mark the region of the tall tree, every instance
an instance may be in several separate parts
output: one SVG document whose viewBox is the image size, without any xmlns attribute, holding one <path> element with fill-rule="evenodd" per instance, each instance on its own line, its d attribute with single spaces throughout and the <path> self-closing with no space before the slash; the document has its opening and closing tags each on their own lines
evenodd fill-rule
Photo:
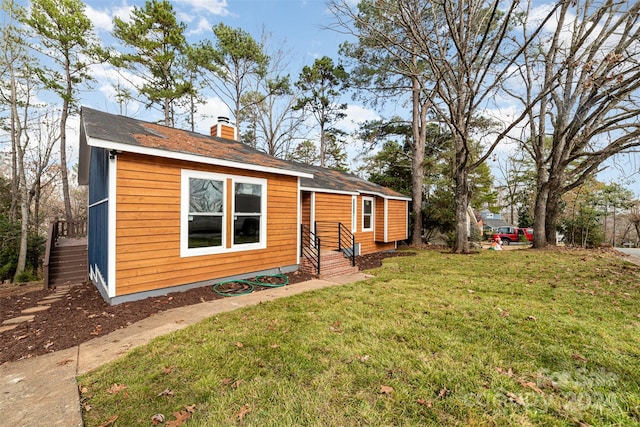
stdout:
<svg viewBox="0 0 640 427">
<path fill-rule="evenodd" d="M 32 0 L 28 15 L 23 16 L 23 22 L 32 28 L 37 36 L 40 53 L 47 56 L 53 66 L 49 67 L 41 67 L 36 71 L 45 86 L 56 93 L 62 100 L 60 127 L 60 160 L 62 184 L 66 218 L 69 222 L 73 217 L 70 200 L 68 177 L 67 150 L 67 138 L 66 129 L 68 117 L 77 112 L 79 86 L 92 80 L 89 69 L 93 63 L 100 61 L 100 49 L 90 20 L 85 13 L 85 4 L 79 0 Z"/>
<path fill-rule="evenodd" d="M 167 0 L 147 0 L 143 8 L 134 5 L 129 22 L 114 16 L 113 25 L 113 36 L 120 41 L 129 52 L 114 52 L 110 60 L 116 67 L 122 67 L 135 75 L 142 83 L 133 85 L 147 101 L 147 108 L 158 105 L 164 115 L 164 125 L 175 126 L 175 103 L 181 98 L 191 93 L 193 86 L 187 74 L 188 66 L 187 50 L 188 46 L 185 36 L 186 24 L 177 21 L 175 12 L 171 3 Z"/>
<path fill-rule="evenodd" d="M 640 125 L 637 118 L 640 113 L 640 68 L 637 64 L 640 59 L 640 27 L 639 23 L 640 3 L 586 0 L 581 2 L 559 2 L 553 30 L 541 33 L 537 44 L 526 50 L 527 54 L 519 69 L 521 80 L 518 86 L 527 89 L 520 97 L 524 105 L 536 105 L 529 110 L 531 139 L 524 146 L 536 164 L 537 182 L 537 195 L 535 208 L 534 247 L 539 248 L 555 243 L 562 195 L 580 186 L 600 170 L 603 162 L 618 153 L 637 147 L 640 143 Z M 524 27 L 525 37 L 529 37 L 528 29 Z M 545 92 L 541 87 L 553 89 Z M 546 138 L 551 138 L 551 144 L 547 143 Z"/>
<path fill-rule="evenodd" d="M 26 265 L 29 226 L 30 222 L 29 211 L 30 201 L 27 180 L 26 153 L 30 143 L 29 126 L 31 114 L 31 103 L 36 80 L 36 76 L 32 67 L 24 30 L 17 25 L 16 17 L 21 15 L 25 12 L 11 0 L 2 2 L 2 8 L 8 21 L 1 30 L 2 55 L 1 62 L 2 83 L 0 90 L 2 101 L 9 109 L 8 125 L 2 126 L 10 135 L 15 168 L 14 177 L 17 181 L 16 194 L 12 194 L 12 198 L 16 198 L 20 209 L 20 240 L 18 257 L 14 280 L 19 277 L 24 270 Z"/>
<path fill-rule="evenodd" d="M 312 66 L 304 66 L 295 85 L 301 90 L 302 94 L 293 108 L 299 110 L 310 111 L 320 128 L 320 144 L 319 148 L 320 166 L 325 168 L 327 153 L 327 131 L 330 126 L 346 116 L 345 111 L 348 104 L 339 102 L 343 92 L 348 84 L 348 74 L 341 65 L 335 65 L 331 58 L 325 56 L 316 60 Z"/>
<path fill-rule="evenodd" d="M 202 44 L 202 62 L 206 62 L 205 66 L 213 73 L 213 78 L 209 79 L 211 88 L 222 100 L 233 114 L 237 127 L 240 133 L 242 122 L 244 105 L 254 105 L 250 102 L 243 103 L 242 98 L 256 87 L 256 82 L 266 77 L 269 56 L 265 54 L 263 45 L 255 40 L 250 34 L 243 30 L 230 27 L 220 22 L 212 28 L 215 39 L 215 46 L 208 43 Z"/>
</svg>

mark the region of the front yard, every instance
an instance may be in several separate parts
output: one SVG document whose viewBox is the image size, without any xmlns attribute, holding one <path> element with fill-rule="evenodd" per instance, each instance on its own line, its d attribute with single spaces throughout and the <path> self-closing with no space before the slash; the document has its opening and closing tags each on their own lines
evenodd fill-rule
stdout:
<svg viewBox="0 0 640 427">
<path fill-rule="evenodd" d="M 465 425 L 638 425 L 640 421 L 640 268 L 605 252 L 554 250 L 485 251 L 468 257 L 432 251 L 418 251 L 416 256 L 389 258 L 367 281 L 300 295 L 214 317 L 196 325 L 159 339 L 125 357 L 79 379 L 86 426 L 180 425 L 193 426 L 248 425 L 252 426 Z"/>
</svg>

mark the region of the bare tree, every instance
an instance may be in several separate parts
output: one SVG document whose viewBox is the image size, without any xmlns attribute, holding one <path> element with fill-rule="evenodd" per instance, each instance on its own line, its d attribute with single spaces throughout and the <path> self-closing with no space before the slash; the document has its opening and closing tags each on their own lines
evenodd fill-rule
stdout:
<svg viewBox="0 0 640 427">
<path fill-rule="evenodd" d="M 473 0 L 443 1 L 434 0 L 372 1 L 360 2 L 359 11 L 378 11 L 372 23 L 359 29 L 358 34 L 364 33 L 388 51 L 402 52 L 396 59 L 412 59 L 423 72 L 415 74 L 416 81 L 412 80 L 412 90 L 420 95 L 422 105 L 433 110 L 438 118 L 451 133 L 454 141 L 455 211 L 456 222 L 454 252 L 464 253 L 469 251 L 467 210 L 469 203 L 469 174 L 486 160 L 500 142 L 507 138 L 510 132 L 527 117 L 527 107 L 495 134 L 478 157 L 473 157 L 479 136 L 474 133 L 474 121 L 487 109 L 496 106 L 502 80 L 508 76 L 512 68 L 522 57 L 530 43 L 554 14 L 557 4 L 537 23 L 533 32 L 524 37 L 522 46 L 515 46 L 510 36 L 514 26 L 529 17 L 519 9 L 519 2 L 509 2 Z M 414 119 L 420 112 L 413 104 L 414 128 L 420 122 Z M 351 21 L 358 23 L 360 12 L 349 15 Z M 343 1 L 341 10 L 350 9 Z"/>
<path fill-rule="evenodd" d="M 241 103 L 243 107 L 241 111 L 241 120 L 247 124 L 247 130 L 243 137 L 243 141 L 275 157 L 284 158 L 294 149 L 294 142 L 300 138 L 299 133 L 305 117 L 300 112 L 293 109 L 300 95 L 295 85 L 291 84 L 290 77 L 286 72 L 292 54 L 282 47 L 284 43 L 278 43 L 278 48 L 272 52 L 267 51 L 269 45 L 266 40 L 270 37 L 267 33 L 263 33 L 261 45 L 265 47 L 265 53 L 269 58 L 264 76 L 259 76 L 254 89 L 241 96 Z"/>
<path fill-rule="evenodd" d="M 18 10 L 12 1 L 5 1 L 2 6 L 8 20 L 1 31 L 2 43 L 2 78 L 3 83 L 0 87 L 0 93 L 3 103 L 9 107 L 9 122 L 7 130 L 9 131 L 14 156 L 15 176 L 17 180 L 17 192 L 20 208 L 20 246 L 17 265 L 14 280 L 20 276 L 25 269 L 26 263 L 29 225 L 29 206 L 30 200 L 26 177 L 25 156 L 30 140 L 28 131 L 31 103 L 32 91 L 35 85 L 35 76 L 31 67 L 29 54 L 23 32 L 17 25 L 15 18 Z"/>
<path fill-rule="evenodd" d="M 639 2 L 586 1 L 580 2 L 561 2 L 554 19 L 553 28 L 539 35 L 537 44 L 528 50 L 520 70 L 525 93 L 520 99 L 527 106 L 535 105 L 529 112 L 531 138 L 523 146 L 535 162 L 537 175 L 534 233 L 534 247 L 539 248 L 555 243 L 560 203 L 563 194 L 579 186 L 602 169 L 603 162 L 609 158 L 639 145 L 640 127 L 637 118 L 640 113 L 639 92 L 640 85 Z"/>
</svg>

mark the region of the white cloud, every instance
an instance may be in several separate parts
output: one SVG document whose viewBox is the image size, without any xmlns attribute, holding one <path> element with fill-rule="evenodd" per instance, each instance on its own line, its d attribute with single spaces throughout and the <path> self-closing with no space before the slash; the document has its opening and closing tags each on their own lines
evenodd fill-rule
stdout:
<svg viewBox="0 0 640 427">
<path fill-rule="evenodd" d="M 212 25 L 206 18 L 202 17 L 198 20 L 197 26 L 193 29 L 188 31 L 187 35 L 191 35 L 200 34 L 213 31 L 212 30 Z"/>
<path fill-rule="evenodd" d="M 113 29 L 113 18 L 116 16 L 126 22 L 128 22 L 134 6 L 124 5 L 107 9 L 98 9 L 86 4 L 85 13 L 92 22 L 96 30 L 99 31 L 111 32 Z"/>
<path fill-rule="evenodd" d="M 229 15 L 227 0 L 175 0 L 176 4 L 177 4 L 183 7 L 192 7 L 194 12 L 205 11 L 211 14 L 221 16 L 225 16 Z"/>
<path fill-rule="evenodd" d="M 378 113 L 373 110 L 368 109 L 359 105 L 348 104 L 346 112 L 347 116 L 343 119 L 337 123 L 337 127 L 341 128 L 347 132 L 352 132 L 358 129 L 360 123 L 365 121 L 379 119 L 380 117 Z"/>
</svg>

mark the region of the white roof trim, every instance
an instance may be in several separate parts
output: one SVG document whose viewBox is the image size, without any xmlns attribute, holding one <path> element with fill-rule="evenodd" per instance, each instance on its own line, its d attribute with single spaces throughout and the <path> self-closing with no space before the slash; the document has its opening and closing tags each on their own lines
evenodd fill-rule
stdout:
<svg viewBox="0 0 640 427">
<path fill-rule="evenodd" d="M 312 187 L 306 187 L 300 186 L 300 190 L 304 191 L 315 192 L 329 193 L 345 195 L 352 195 L 350 196 L 357 195 L 361 194 L 358 192 L 345 191 L 329 189 Z"/>
<path fill-rule="evenodd" d="M 306 178 L 313 178 L 313 174 L 308 173 L 251 164 L 219 159 L 210 157 L 172 151 L 161 149 L 138 146 L 124 143 L 109 141 L 97 138 L 87 137 L 87 145 L 112 150 L 160 157 L 194 162 L 220 166 L 236 168 L 255 171 L 273 173 L 283 175 L 294 176 Z"/>
<path fill-rule="evenodd" d="M 328 189 L 324 188 L 308 187 L 302 187 L 301 185 L 300 190 L 312 192 L 318 192 L 338 194 L 357 196 L 360 195 L 371 195 L 380 197 L 386 199 L 391 200 L 410 201 L 413 199 L 403 196 L 388 196 L 381 193 L 369 191 L 347 191 Z"/>
</svg>

